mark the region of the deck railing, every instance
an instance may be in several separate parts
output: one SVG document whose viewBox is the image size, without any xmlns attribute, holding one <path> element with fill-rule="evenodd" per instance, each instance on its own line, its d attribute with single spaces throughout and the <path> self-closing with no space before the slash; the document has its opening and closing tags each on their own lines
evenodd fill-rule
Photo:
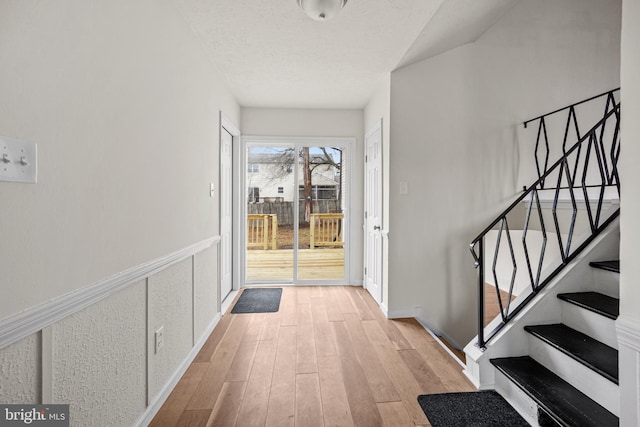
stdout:
<svg viewBox="0 0 640 427">
<path fill-rule="evenodd" d="M 343 232 L 343 226 L 344 214 L 340 213 L 315 213 L 310 215 L 310 249 L 314 249 L 317 247 L 344 247 Z"/>
<path fill-rule="evenodd" d="M 616 205 L 606 206 L 607 193 L 614 193 L 611 200 L 619 200 L 620 179 L 618 173 L 618 161 L 620 153 L 620 103 L 615 100 L 617 89 L 528 121 L 525 125 L 538 120 L 538 136 L 536 146 L 536 163 L 539 179 L 530 186 L 501 214 L 471 242 L 470 248 L 478 273 L 478 328 L 477 345 L 482 349 L 514 317 L 620 213 Z M 546 121 L 549 116 L 563 111 L 568 112 L 562 148 L 563 157 L 548 167 L 549 140 L 547 136 Z M 606 95 L 605 113 L 590 130 L 581 136 L 576 115 L 576 106 Z M 490 323 L 491 327 L 485 332 L 485 293 L 487 267 L 491 269 L 498 305 L 499 319 Z M 578 141 L 567 149 L 569 128 L 574 127 Z M 505 275 L 498 271 L 499 260 L 507 260 Z M 539 159 L 538 152 L 544 143 L 546 154 L 543 162 Z M 519 239 L 512 238 L 519 226 L 510 227 L 510 223 L 520 223 Z M 486 249 L 489 243 L 492 248 L 491 259 L 486 259 Z M 518 268 L 525 268 L 524 273 L 518 274 Z M 549 260 L 555 252 L 557 260 Z M 544 198 L 549 202 L 545 207 Z M 555 234 L 555 239 L 547 240 Z"/>
<path fill-rule="evenodd" d="M 269 214 L 247 214 L 247 248 L 260 248 L 265 250 L 269 249 L 269 244 L 271 241 L 271 248 L 276 251 L 277 247 L 278 222 L 277 215 Z"/>
</svg>

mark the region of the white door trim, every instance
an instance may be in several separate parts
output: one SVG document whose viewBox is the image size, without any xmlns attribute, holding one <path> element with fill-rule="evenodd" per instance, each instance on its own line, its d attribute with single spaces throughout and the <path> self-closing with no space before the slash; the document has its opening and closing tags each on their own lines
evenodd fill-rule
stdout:
<svg viewBox="0 0 640 427">
<path fill-rule="evenodd" d="M 222 132 L 227 131 L 232 137 L 232 156 L 231 189 L 232 219 L 238 216 L 234 214 L 238 211 L 238 191 L 239 189 L 237 176 L 239 173 L 238 162 L 238 158 L 241 134 L 240 130 L 220 111 L 219 147 L 221 156 L 222 144 Z M 219 248 L 218 257 L 218 309 L 220 313 L 223 313 L 233 298 L 234 294 L 239 288 L 238 245 L 232 245 L 230 249 L 230 254 L 232 266 L 231 291 L 227 296 L 224 307 L 221 292 L 223 269 L 221 263 L 222 255 L 222 251 L 227 250 L 221 244 Z M 219 204 L 219 225 L 220 231 L 222 234 L 222 218 L 224 198 L 222 193 L 224 190 L 222 187 L 222 167 L 219 167 L 219 186 L 218 190 L 220 203 Z M 238 242 L 238 228 L 237 221 L 233 221 L 232 226 L 232 242 Z M 222 166 L 222 159 L 219 158 L 220 166 Z"/>
<path fill-rule="evenodd" d="M 383 240 L 384 234 L 382 229 L 383 221 L 383 150 L 382 118 L 365 134 L 364 147 L 364 211 L 365 217 L 363 222 L 364 234 L 364 257 L 363 285 L 369 292 L 379 305 L 386 306 L 383 287 L 384 283 L 383 277 Z M 373 215 L 369 208 L 370 203 L 375 203 L 376 199 L 370 201 L 370 166 L 373 160 L 366 158 L 369 154 L 369 141 L 376 137 L 379 141 L 376 161 L 378 165 L 377 188 L 377 206 L 373 209 L 377 211 L 377 216 Z M 375 237 L 374 241 L 370 242 L 371 236 Z"/>
<path fill-rule="evenodd" d="M 242 171 L 238 180 L 241 189 L 237 194 L 243 194 L 246 187 L 246 154 L 248 145 L 255 145 L 281 143 L 284 145 L 303 146 L 343 146 L 347 148 L 346 165 L 347 169 L 346 173 L 347 193 L 345 205 L 345 263 L 344 278 L 340 280 L 325 280 L 297 279 L 292 283 L 302 285 L 306 284 L 323 285 L 350 284 L 351 276 L 351 252 L 354 246 L 351 229 L 354 222 L 352 204 L 354 199 L 349 192 L 353 192 L 354 166 L 354 158 L 356 138 L 352 137 L 294 137 L 288 136 L 284 137 L 270 136 L 243 135 L 241 139 L 240 159 L 241 163 L 238 169 Z M 239 265 L 242 287 L 250 286 L 254 283 L 247 284 L 245 273 L 246 260 L 244 248 L 245 244 L 240 244 Z M 246 242 L 246 220 L 239 223 L 240 233 L 238 242 Z M 246 218 L 247 212 L 246 203 L 239 202 L 239 211 L 242 218 Z M 247 199 L 239 197 L 243 202 Z M 287 283 L 276 282 L 281 285 Z"/>
</svg>

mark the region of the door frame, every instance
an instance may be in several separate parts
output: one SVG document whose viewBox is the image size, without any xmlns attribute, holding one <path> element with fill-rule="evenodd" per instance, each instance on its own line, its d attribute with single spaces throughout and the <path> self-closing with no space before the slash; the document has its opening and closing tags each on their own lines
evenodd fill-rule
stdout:
<svg viewBox="0 0 640 427">
<path fill-rule="evenodd" d="M 246 197 L 243 197 L 246 187 L 247 151 L 248 145 L 273 145 L 277 144 L 299 146 L 345 146 L 347 153 L 345 161 L 346 169 L 346 184 L 344 214 L 345 221 L 344 264 L 344 279 L 334 280 L 300 279 L 296 277 L 295 268 L 297 261 L 297 251 L 294 251 L 294 274 L 292 280 L 282 281 L 253 281 L 247 282 L 246 275 L 246 221 L 239 221 L 239 264 L 241 287 L 259 286 L 267 284 L 290 285 L 326 285 L 349 284 L 351 276 L 350 249 L 354 243 L 351 238 L 351 230 L 353 222 L 352 211 L 353 198 L 350 194 L 353 190 L 353 180 L 354 154 L 356 141 L 356 137 L 318 137 L 266 136 L 244 135 L 241 138 L 239 161 L 240 159 L 240 171 L 238 199 L 240 217 L 245 219 L 247 214 Z M 298 188 L 294 193 L 294 207 L 298 202 Z M 294 168 L 296 175 L 293 182 L 297 182 L 297 168 Z"/>
<path fill-rule="evenodd" d="M 386 304 L 384 286 L 385 282 L 384 277 L 384 240 L 386 232 L 383 230 L 384 220 L 384 193 L 383 188 L 384 184 L 383 137 L 383 122 L 380 118 L 372 128 L 367 131 L 364 140 L 364 193 L 363 198 L 364 206 L 364 217 L 363 226 L 364 230 L 363 253 L 363 287 L 367 289 L 377 303 L 383 308 Z M 368 202 L 368 168 L 369 163 L 367 158 L 368 152 L 368 140 L 378 133 L 379 141 L 380 170 L 379 183 L 379 224 L 376 224 L 378 228 L 378 246 L 379 259 L 375 262 L 379 263 L 376 270 L 379 290 L 379 300 L 371 292 L 367 286 L 369 275 L 372 269 L 368 263 L 370 258 L 369 253 L 369 244 L 368 240 L 370 223 L 367 210 Z"/>
<path fill-rule="evenodd" d="M 220 110 L 219 143 L 219 156 L 221 155 L 222 143 L 221 145 L 222 132 L 226 130 L 232 137 L 232 195 L 231 200 L 232 206 L 232 237 L 231 242 L 232 282 L 231 291 L 227 296 L 223 304 L 221 292 L 222 278 L 222 272 L 221 263 L 223 246 L 221 241 L 218 253 L 218 277 L 217 290 L 218 308 L 220 313 L 224 314 L 234 299 L 239 289 L 239 281 L 238 252 L 237 245 L 233 243 L 238 241 L 238 232 L 237 221 L 233 220 L 236 216 L 235 213 L 238 212 L 238 183 L 237 174 L 239 173 L 238 162 L 239 147 L 241 140 L 241 132 L 224 113 Z M 224 199 L 222 196 L 222 168 L 218 167 L 219 199 L 219 231 L 222 232 L 222 216 L 223 208 L 222 204 Z M 218 161 L 221 162 L 220 156 Z"/>
</svg>

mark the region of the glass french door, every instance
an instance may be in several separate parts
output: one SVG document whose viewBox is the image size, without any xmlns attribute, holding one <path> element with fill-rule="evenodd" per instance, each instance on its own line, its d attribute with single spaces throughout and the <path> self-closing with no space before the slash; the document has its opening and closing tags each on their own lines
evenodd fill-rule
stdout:
<svg viewBox="0 0 640 427">
<path fill-rule="evenodd" d="M 330 139 L 316 140 L 301 140 L 256 138 L 245 140 L 245 173 L 246 208 L 245 243 L 245 282 L 250 283 L 344 283 L 346 267 L 345 251 L 347 231 L 347 153 L 349 145 L 344 141 Z"/>
</svg>

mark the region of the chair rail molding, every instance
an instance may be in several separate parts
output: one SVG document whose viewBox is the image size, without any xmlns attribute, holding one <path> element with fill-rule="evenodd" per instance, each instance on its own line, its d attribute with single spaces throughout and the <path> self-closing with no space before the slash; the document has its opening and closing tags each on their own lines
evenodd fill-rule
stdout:
<svg viewBox="0 0 640 427">
<path fill-rule="evenodd" d="M 47 302 L 0 320 L 0 350 L 61 320 L 114 294 L 138 281 L 148 277 L 170 266 L 219 243 L 221 236 L 214 236 L 201 241 L 163 256 L 115 274 L 88 286 L 53 299 Z"/>
</svg>

